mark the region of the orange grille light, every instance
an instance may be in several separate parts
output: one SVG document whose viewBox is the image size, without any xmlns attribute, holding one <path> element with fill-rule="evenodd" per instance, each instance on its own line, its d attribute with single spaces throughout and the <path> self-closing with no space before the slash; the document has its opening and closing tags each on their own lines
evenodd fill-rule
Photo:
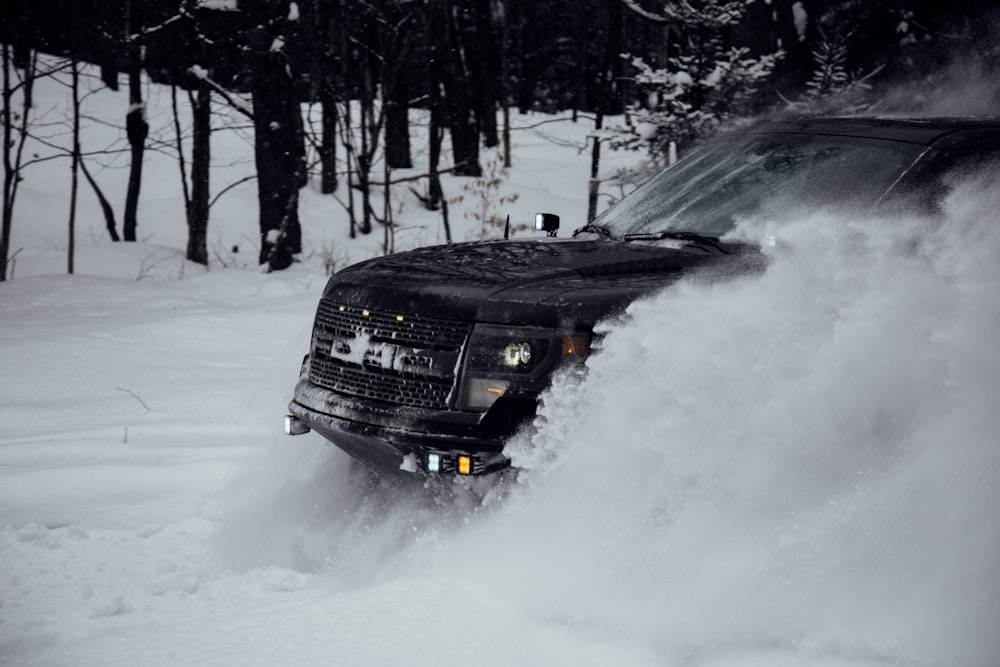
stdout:
<svg viewBox="0 0 1000 667">
<path fill-rule="evenodd" d="M 472 457 L 464 455 L 460 455 L 458 458 L 458 464 L 457 469 L 459 474 L 464 475 L 470 475 L 472 471 Z"/>
</svg>

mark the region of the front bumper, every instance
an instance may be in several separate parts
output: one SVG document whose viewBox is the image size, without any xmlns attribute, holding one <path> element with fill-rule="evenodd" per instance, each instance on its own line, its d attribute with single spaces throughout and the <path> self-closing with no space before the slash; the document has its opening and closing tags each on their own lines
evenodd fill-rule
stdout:
<svg viewBox="0 0 1000 667">
<path fill-rule="evenodd" d="M 488 474 L 509 466 L 511 461 L 503 454 L 504 441 L 534 416 L 536 401 L 532 398 L 501 398 L 487 414 L 452 411 L 440 411 L 386 404 L 339 394 L 316 386 L 303 377 L 296 387 L 294 399 L 289 405 L 291 415 L 357 460 L 377 470 L 403 470 L 420 474 L 453 473 L 476 475 Z"/>
</svg>

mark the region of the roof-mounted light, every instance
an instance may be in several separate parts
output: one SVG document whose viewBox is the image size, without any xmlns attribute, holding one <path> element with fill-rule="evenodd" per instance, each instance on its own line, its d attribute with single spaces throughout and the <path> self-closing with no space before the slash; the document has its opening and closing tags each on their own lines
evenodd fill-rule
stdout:
<svg viewBox="0 0 1000 667">
<path fill-rule="evenodd" d="M 547 213 L 536 213 L 535 218 L 535 229 L 539 231 L 545 231 L 549 237 L 556 237 L 560 224 L 560 219 L 558 215 Z"/>
</svg>

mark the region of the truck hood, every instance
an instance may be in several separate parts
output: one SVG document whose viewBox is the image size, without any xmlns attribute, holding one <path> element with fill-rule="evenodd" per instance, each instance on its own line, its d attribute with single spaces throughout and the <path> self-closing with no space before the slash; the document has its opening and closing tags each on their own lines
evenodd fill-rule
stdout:
<svg viewBox="0 0 1000 667">
<path fill-rule="evenodd" d="M 739 255 L 725 255 L 714 249 L 698 246 L 666 247 L 660 243 L 568 240 L 474 242 L 424 248 L 370 260 L 349 267 L 331 277 L 323 296 L 337 302 L 395 312 L 418 314 L 467 321 L 573 327 L 596 321 L 619 311 L 629 302 L 672 283 L 683 274 L 707 266 L 718 266 Z"/>
</svg>

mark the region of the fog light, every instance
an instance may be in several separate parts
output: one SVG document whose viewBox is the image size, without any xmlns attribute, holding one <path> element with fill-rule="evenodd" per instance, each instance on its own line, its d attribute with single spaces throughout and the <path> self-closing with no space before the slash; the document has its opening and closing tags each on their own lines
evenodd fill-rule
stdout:
<svg viewBox="0 0 1000 667">
<path fill-rule="evenodd" d="M 462 475 L 471 475 L 472 471 L 472 456 L 460 455 L 457 458 L 457 472 Z"/>
<path fill-rule="evenodd" d="M 441 469 L 441 458 L 440 454 L 434 453 L 428 453 L 426 460 L 426 467 L 428 472 L 433 473 L 439 473 Z"/>
<path fill-rule="evenodd" d="M 487 411 L 497 399 L 506 393 L 508 385 L 506 381 L 481 378 L 469 378 L 465 384 L 463 400 L 461 402 L 462 409 L 476 411 Z"/>
</svg>

